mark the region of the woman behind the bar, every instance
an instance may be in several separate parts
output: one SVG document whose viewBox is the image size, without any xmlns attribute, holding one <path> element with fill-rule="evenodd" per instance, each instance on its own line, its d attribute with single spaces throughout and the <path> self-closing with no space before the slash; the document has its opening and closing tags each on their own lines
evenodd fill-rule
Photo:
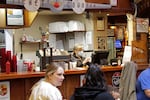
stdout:
<svg viewBox="0 0 150 100">
<path fill-rule="evenodd" d="M 77 67 L 84 67 L 82 66 L 86 65 L 91 62 L 91 57 L 84 58 L 82 55 L 83 53 L 83 46 L 79 44 L 76 44 L 73 49 L 73 53 L 71 55 L 71 61 L 76 62 L 77 62 Z"/>
<path fill-rule="evenodd" d="M 52 62 L 54 63 L 49 64 L 46 66 L 47 68 L 45 75 L 45 78 L 40 80 L 40 81 L 35 84 L 32 88 L 32 90 L 29 100 L 62 100 L 62 96 L 61 93 L 57 87 L 57 86 L 61 86 L 64 79 L 64 70 L 61 64 L 57 63 Z"/>
<path fill-rule="evenodd" d="M 85 75 L 85 83 L 83 83 L 83 86 L 75 89 L 74 93 L 71 98 L 70 100 L 114 100 L 114 99 L 111 94 L 107 91 L 107 86 L 106 82 L 104 78 L 104 74 L 103 73 L 98 66 L 94 64 L 90 64 L 87 71 Z"/>
</svg>

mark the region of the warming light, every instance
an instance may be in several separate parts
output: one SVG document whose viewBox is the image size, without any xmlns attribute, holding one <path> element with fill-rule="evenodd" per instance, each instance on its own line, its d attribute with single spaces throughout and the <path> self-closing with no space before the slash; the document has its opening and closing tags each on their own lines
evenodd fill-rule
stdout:
<svg viewBox="0 0 150 100">
<path fill-rule="evenodd" d="M 112 25 L 111 27 L 110 25 L 110 29 L 116 29 L 116 26 Z"/>
</svg>

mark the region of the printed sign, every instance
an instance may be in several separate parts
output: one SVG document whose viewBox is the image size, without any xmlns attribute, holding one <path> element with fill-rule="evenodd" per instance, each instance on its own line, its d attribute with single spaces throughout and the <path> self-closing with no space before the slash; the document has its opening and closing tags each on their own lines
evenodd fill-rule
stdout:
<svg viewBox="0 0 150 100">
<path fill-rule="evenodd" d="M 0 82 L 0 100 L 10 100 L 10 83 L 7 81 L 3 81 L 5 82 Z"/>
<path fill-rule="evenodd" d="M 149 19 L 147 18 L 137 18 L 136 20 L 137 28 L 137 32 L 143 32 L 148 33 L 149 23 Z"/>
<path fill-rule="evenodd" d="M 121 73 L 119 72 L 115 72 L 112 77 L 112 83 L 113 87 L 119 87 L 120 79 Z"/>
</svg>

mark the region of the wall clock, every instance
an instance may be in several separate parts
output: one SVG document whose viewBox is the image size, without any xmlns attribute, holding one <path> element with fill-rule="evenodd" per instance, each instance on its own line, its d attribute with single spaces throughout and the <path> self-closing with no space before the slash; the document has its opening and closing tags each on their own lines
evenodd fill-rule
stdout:
<svg viewBox="0 0 150 100">
<path fill-rule="evenodd" d="M 64 0 L 50 0 L 49 5 L 50 8 L 52 12 L 56 12 L 57 13 L 62 11 L 64 6 Z"/>
<path fill-rule="evenodd" d="M 86 3 L 85 0 L 72 0 L 72 8 L 75 13 L 80 14 L 84 12 L 86 7 Z"/>
<path fill-rule="evenodd" d="M 40 7 L 40 0 L 24 0 L 24 7 L 29 11 L 37 11 Z"/>
</svg>

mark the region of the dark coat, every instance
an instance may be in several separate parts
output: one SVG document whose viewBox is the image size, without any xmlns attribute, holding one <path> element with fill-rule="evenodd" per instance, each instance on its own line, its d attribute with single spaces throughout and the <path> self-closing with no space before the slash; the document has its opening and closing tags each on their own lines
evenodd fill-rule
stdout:
<svg viewBox="0 0 150 100">
<path fill-rule="evenodd" d="M 92 88 L 86 88 L 80 87 L 82 88 L 76 88 L 75 91 L 70 100 L 114 100 L 114 99 L 111 94 L 106 91 L 107 90 L 102 90 L 95 88 L 96 89 Z"/>
</svg>

